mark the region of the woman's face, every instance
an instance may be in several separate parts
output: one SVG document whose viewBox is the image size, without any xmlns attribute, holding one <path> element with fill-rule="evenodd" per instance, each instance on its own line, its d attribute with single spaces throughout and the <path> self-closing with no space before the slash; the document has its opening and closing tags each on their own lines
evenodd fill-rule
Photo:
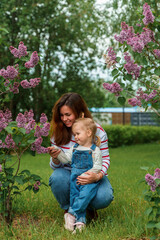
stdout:
<svg viewBox="0 0 160 240">
<path fill-rule="evenodd" d="M 73 112 L 71 108 L 65 105 L 61 107 L 60 110 L 60 114 L 61 120 L 66 126 L 67 127 L 72 127 L 73 124 L 76 118 L 74 113 Z"/>
</svg>

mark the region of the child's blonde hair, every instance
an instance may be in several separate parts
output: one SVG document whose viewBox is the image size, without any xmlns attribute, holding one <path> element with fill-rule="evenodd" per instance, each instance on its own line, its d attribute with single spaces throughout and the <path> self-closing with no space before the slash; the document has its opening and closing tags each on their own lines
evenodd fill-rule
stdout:
<svg viewBox="0 0 160 240">
<path fill-rule="evenodd" d="M 97 145 L 98 146 L 100 146 L 101 142 L 100 137 L 96 136 L 97 129 L 97 125 L 96 124 L 93 120 L 94 119 L 88 118 L 80 118 L 76 119 L 72 126 L 72 130 L 73 128 L 76 124 L 82 123 L 84 126 L 85 127 L 90 130 L 91 130 L 92 134 L 92 139 L 93 143 Z"/>
</svg>

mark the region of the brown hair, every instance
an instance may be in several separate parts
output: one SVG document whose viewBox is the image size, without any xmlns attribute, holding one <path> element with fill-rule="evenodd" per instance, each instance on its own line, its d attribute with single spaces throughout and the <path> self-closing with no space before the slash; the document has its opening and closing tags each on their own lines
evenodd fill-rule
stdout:
<svg viewBox="0 0 160 240">
<path fill-rule="evenodd" d="M 89 111 L 85 102 L 81 96 L 77 93 L 76 93 L 70 92 L 72 93 L 67 93 L 63 94 L 60 98 L 55 104 L 52 110 L 51 130 L 51 137 L 54 136 L 55 141 L 56 145 L 61 146 L 59 145 L 64 145 L 70 142 L 72 134 L 72 129 L 67 127 L 66 126 L 61 120 L 60 111 L 61 107 L 65 105 L 72 109 L 76 119 L 83 116 L 84 117 L 92 118 L 90 111 Z"/>
<path fill-rule="evenodd" d="M 100 137 L 96 136 L 97 128 L 97 126 L 93 119 L 89 118 L 80 118 L 76 119 L 72 126 L 72 130 L 76 124 L 82 123 L 85 128 L 91 130 L 92 134 L 92 142 L 98 146 L 100 146 L 101 142 L 101 141 Z"/>
</svg>

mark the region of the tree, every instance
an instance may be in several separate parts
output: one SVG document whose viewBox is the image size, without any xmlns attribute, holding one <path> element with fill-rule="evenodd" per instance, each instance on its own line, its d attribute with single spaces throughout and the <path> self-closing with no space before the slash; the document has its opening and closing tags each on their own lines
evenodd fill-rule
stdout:
<svg viewBox="0 0 160 240">
<path fill-rule="evenodd" d="M 26 91 L 22 91 L 20 95 L 14 96 L 12 101 L 7 104 L 14 113 L 15 117 L 19 109 L 27 110 L 30 106 L 34 110 L 37 120 L 41 112 L 45 112 L 48 116 L 54 103 L 61 94 L 68 91 L 76 91 L 75 85 L 79 85 L 79 80 L 83 82 L 83 89 L 79 86 L 78 89 L 79 93 L 85 96 L 86 101 L 89 102 L 88 95 L 84 94 L 86 93 L 89 85 L 90 91 L 94 93 L 97 102 L 103 102 L 104 96 L 103 91 L 98 90 L 99 85 L 92 81 L 90 74 L 92 70 L 97 68 L 95 57 L 98 53 L 98 48 L 97 43 L 98 39 L 106 31 L 106 21 L 104 21 L 104 15 L 95 6 L 95 0 L 80 0 L 82 1 L 67 0 L 63 1 L 59 0 L 33 0 L 22 1 L 18 0 L 2 0 L 0 4 L 0 10 L 2 27 L 4 27 L 8 30 L 9 34 L 4 36 L 4 43 L 1 47 L 0 52 L 0 65 L 2 68 L 4 60 L 7 65 L 12 65 L 13 61 L 8 58 L 7 48 L 11 45 L 17 47 L 19 41 L 23 41 L 31 51 L 34 49 L 40 53 L 41 65 L 36 67 L 31 73 L 33 77 L 37 75 L 41 76 L 41 82 L 37 88 Z M 64 82 L 67 83 L 67 88 L 62 87 Z M 93 101 L 95 105 L 91 104 L 92 106 L 96 106 L 96 101 Z M 87 81 L 85 82 L 83 78 L 84 76 Z M 74 72 L 74 79 L 72 78 Z"/>
</svg>

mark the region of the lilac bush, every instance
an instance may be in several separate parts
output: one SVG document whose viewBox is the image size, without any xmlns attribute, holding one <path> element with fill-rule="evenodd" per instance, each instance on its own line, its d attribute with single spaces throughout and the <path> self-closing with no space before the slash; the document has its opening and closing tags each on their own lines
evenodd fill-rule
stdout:
<svg viewBox="0 0 160 240">
<path fill-rule="evenodd" d="M 159 215 L 160 209 L 160 168 L 156 168 L 154 171 L 154 174 L 152 175 L 148 173 L 145 176 L 145 183 L 146 183 L 148 187 L 146 191 L 144 193 L 144 199 L 149 203 L 149 207 L 147 208 L 146 213 L 148 217 L 148 221 L 147 226 L 148 229 L 152 230 L 151 234 L 153 234 L 152 238 L 150 239 L 158 239 L 160 226 L 160 213 Z"/>
<path fill-rule="evenodd" d="M 160 115 L 160 84 L 159 80 L 160 70 L 160 66 L 159 62 L 160 56 L 160 50 L 159 48 L 160 44 L 158 40 L 155 33 L 158 33 L 157 27 L 159 23 L 159 20 L 153 14 L 149 6 L 146 2 L 143 6 L 143 11 L 140 17 L 142 24 L 137 23 L 135 26 L 128 26 L 125 21 L 120 24 L 122 29 L 119 35 L 117 33 L 114 37 L 119 44 L 119 52 L 120 56 L 114 51 L 113 47 L 109 47 L 104 55 L 106 65 L 108 69 L 111 69 L 111 73 L 113 78 L 113 82 L 104 83 L 103 88 L 112 93 L 117 97 L 118 102 L 123 106 L 128 98 L 128 103 L 132 106 L 138 106 L 142 107 L 147 111 L 149 104 L 159 117 Z M 136 85 L 140 86 L 136 93 Z M 118 88 L 114 88 L 115 83 L 117 83 Z"/>
<path fill-rule="evenodd" d="M 44 153 L 48 153 L 48 136 L 50 128 L 47 117 L 44 113 L 41 114 L 40 123 L 35 122 L 33 110 L 25 111 L 24 114 L 20 112 L 14 121 L 12 118 L 12 112 L 8 109 L 1 109 L 0 112 L 0 212 L 9 225 L 12 221 L 12 203 L 15 196 L 25 190 L 33 190 L 34 193 L 38 193 L 40 185 L 45 184 L 45 183 L 41 181 L 41 177 L 31 173 L 28 169 L 20 172 L 20 168 L 21 158 L 25 151 L 30 151 L 33 153 L 37 152 L 39 154 Z M 14 94 L 18 94 L 21 88 L 35 88 L 40 82 L 40 78 L 32 78 L 28 80 L 23 78 L 24 69 L 26 69 L 25 77 L 30 68 L 35 67 L 39 61 L 38 53 L 35 50 L 30 57 L 25 44 L 21 41 L 19 44 L 18 48 L 10 46 L 9 50 L 17 60 L 15 66 L 9 66 L 0 70 L 0 102 L 3 103 L 5 94 L 11 92 Z M 12 153 L 14 153 L 17 159 L 13 163 L 12 157 Z M 20 185 L 24 185 L 24 188 L 20 187 Z"/>
</svg>

